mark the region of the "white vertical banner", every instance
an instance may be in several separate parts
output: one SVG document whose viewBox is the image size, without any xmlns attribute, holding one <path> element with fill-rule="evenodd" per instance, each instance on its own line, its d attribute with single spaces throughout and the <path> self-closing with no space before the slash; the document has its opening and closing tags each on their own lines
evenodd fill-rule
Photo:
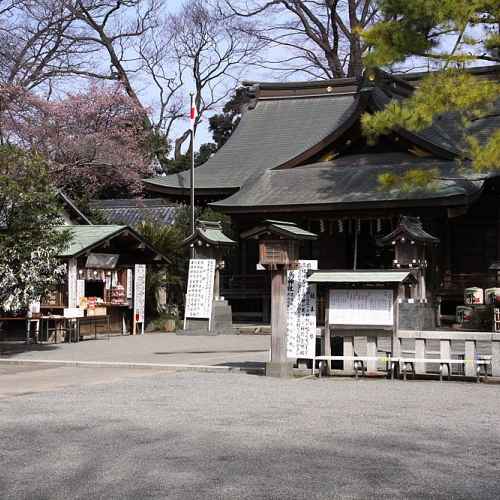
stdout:
<svg viewBox="0 0 500 500">
<path fill-rule="evenodd" d="M 211 317 L 215 276 L 215 271 L 216 263 L 215 259 L 190 259 L 187 292 L 186 297 L 185 318 L 191 318 L 210 319 Z"/>
<path fill-rule="evenodd" d="M 86 296 L 85 295 L 85 280 L 81 279 L 77 279 L 77 307 L 80 307 L 81 299 Z"/>
<path fill-rule="evenodd" d="M 134 286 L 134 309 L 135 319 L 136 323 L 144 323 L 145 299 L 145 292 L 146 270 L 146 265 L 140 264 L 136 264 L 134 269 L 135 273 Z"/>
<path fill-rule="evenodd" d="M 68 308 L 76 308 L 78 303 L 77 300 L 77 260 L 74 258 L 70 258 L 68 262 L 68 271 L 67 275 L 68 283 Z"/>
<path fill-rule="evenodd" d="M 317 260 L 298 260 L 298 268 L 287 272 L 287 357 L 292 358 L 304 358 L 309 359 L 314 358 L 316 346 L 316 285 L 307 283 L 307 275 L 309 270 L 317 270 L 318 266 Z"/>
</svg>

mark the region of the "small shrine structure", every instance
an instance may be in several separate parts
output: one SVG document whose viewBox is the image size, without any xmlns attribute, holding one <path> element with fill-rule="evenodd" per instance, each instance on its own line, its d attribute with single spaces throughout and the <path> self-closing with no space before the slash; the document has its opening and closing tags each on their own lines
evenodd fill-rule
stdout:
<svg viewBox="0 0 500 500">
<path fill-rule="evenodd" d="M 232 334 L 232 310 L 228 302 L 220 293 L 220 273 L 225 267 L 225 256 L 229 248 L 235 247 L 238 243 L 224 234 L 221 221 L 206 221 L 198 220 L 193 234 L 184 240 L 183 244 L 192 250 L 186 300 L 186 309 L 184 327 L 184 333 L 193 334 Z M 201 298 L 197 296 L 195 282 L 199 280 L 195 275 L 195 269 L 200 273 L 205 275 L 209 272 L 210 276 L 199 277 L 203 280 L 208 279 L 202 288 L 207 288 L 209 294 Z M 209 265 L 211 260 L 215 266 Z M 210 301 L 210 304 L 200 303 Z M 196 308 L 195 302 L 200 302 Z M 201 260 L 209 262 L 196 262 Z M 212 267 L 214 267 L 212 277 Z"/>
<path fill-rule="evenodd" d="M 287 271 L 294 268 L 299 257 L 300 243 L 305 240 L 315 240 L 317 235 L 299 227 L 295 223 L 272 220 L 266 220 L 261 224 L 241 234 L 241 239 L 253 239 L 258 241 L 259 247 L 259 265 L 271 273 L 271 329 L 272 333 L 271 344 L 271 359 L 266 365 L 266 375 L 278 377 L 288 377 L 292 368 L 292 361 L 287 358 Z"/>
</svg>

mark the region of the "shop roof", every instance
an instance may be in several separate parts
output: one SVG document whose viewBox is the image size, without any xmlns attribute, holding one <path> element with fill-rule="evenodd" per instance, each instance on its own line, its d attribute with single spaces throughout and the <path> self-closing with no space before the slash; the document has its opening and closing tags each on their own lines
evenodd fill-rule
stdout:
<svg viewBox="0 0 500 500">
<path fill-rule="evenodd" d="M 170 225 L 174 223 L 178 207 L 169 203 L 165 200 L 161 198 L 153 199 L 122 199 L 94 200 L 88 205 L 102 215 L 106 222 L 113 224 L 124 224 L 134 226 L 144 221 L 150 221 L 157 222 L 164 225 Z"/>
<path fill-rule="evenodd" d="M 121 236 L 129 236 L 139 244 L 141 245 L 143 249 L 149 253 L 154 253 L 158 259 L 167 259 L 147 243 L 138 233 L 128 226 L 118 225 L 66 225 L 55 228 L 60 231 L 70 231 L 71 237 L 68 246 L 59 257 L 78 257 L 105 244 L 111 240 Z"/>
<path fill-rule="evenodd" d="M 336 283 L 340 284 L 351 283 L 401 283 L 408 280 L 412 281 L 416 280 L 410 271 L 390 270 L 358 270 L 354 271 L 336 270 L 324 270 L 320 271 L 312 271 L 308 279 L 309 283 Z"/>
<path fill-rule="evenodd" d="M 398 153 L 348 156 L 333 161 L 318 163 L 290 169 L 270 170 L 244 184 L 240 191 L 225 199 L 211 204 L 216 209 L 221 208 L 227 211 L 278 211 L 300 206 L 302 210 L 332 208 L 343 209 L 397 206 L 407 205 L 412 206 L 439 204 L 454 205 L 465 205 L 480 192 L 488 175 L 464 174 L 458 164 L 453 161 L 439 160 L 431 158 L 416 158 L 407 154 Z M 378 176 L 387 172 L 401 175 L 413 169 L 431 170 L 436 168 L 439 172 L 439 178 L 425 187 L 407 191 L 400 189 L 382 189 Z"/>
</svg>

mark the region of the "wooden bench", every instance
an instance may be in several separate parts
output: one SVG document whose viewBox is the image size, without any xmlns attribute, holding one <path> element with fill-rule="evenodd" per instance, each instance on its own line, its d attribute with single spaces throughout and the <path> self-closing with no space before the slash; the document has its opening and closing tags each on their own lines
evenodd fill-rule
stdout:
<svg viewBox="0 0 500 500">
<path fill-rule="evenodd" d="M 315 375 L 315 360 L 320 361 L 319 374 L 321 378 L 325 366 L 324 361 L 352 361 L 355 375 L 357 379 L 359 370 L 363 376 L 366 369 L 365 361 L 381 361 L 385 363 L 386 367 L 386 372 L 393 380 L 398 366 L 403 374 L 403 379 L 407 381 L 407 372 L 410 370 L 415 378 L 415 363 L 432 363 L 440 365 L 439 373 L 440 381 L 443 381 L 443 372 L 445 367 L 447 368 L 448 380 L 451 378 L 451 365 L 465 365 L 471 363 L 476 364 L 476 382 L 481 375 L 481 369 L 483 369 L 483 375 L 487 380 L 488 374 L 488 368 L 491 364 L 491 356 L 483 356 L 477 359 L 472 360 L 468 359 L 420 358 L 390 357 L 392 356 L 317 356 L 313 359 L 312 374 Z"/>
<path fill-rule="evenodd" d="M 319 374 L 320 378 L 325 367 L 324 362 L 327 361 L 353 361 L 355 377 L 358 378 L 358 372 L 361 371 L 362 376 L 366 370 L 366 361 L 380 361 L 385 363 L 386 369 L 386 373 L 388 374 L 394 370 L 394 359 L 389 356 L 316 356 L 313 360 L 312 374 L 315 374 L 315 359 L 320 362 Z"/>
<path fill-rule="evenodd" d="M 403 379 L 407 381 L 407 372 L 410 370 L 415 378 L 415 364 L 420 363 L 424 364 L 426 363 L 430 364 L 432 363 L 440 365 L 439 372 L 440 381 L 443 381 L 443 373 L 445 366 L 447 369 L 447 374 L 448 380 L 450 380 L 451 372 L 451 365 L 465 365 L 471 363 L 476 364 L 476 381 L 479 381 L 479 377 L 481 376 L 481 368 L 483 368 L 485 378 L 488 378 L 488 368 L 491 364 L 491 356 L 484 356 L 480 358 L 472 360 L 470 359 L 446 359 L 440 358 L 436 359 L 428 358 L 399 358 L 399 365 L 403 374 Z"/>
</svg>

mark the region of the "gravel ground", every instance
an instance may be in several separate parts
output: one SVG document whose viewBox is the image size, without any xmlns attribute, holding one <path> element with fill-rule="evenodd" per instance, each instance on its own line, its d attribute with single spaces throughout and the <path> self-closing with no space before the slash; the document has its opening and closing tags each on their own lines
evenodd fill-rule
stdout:
<svg viewBox="0 0 500 500">
<path fill-rule="evenodd" d="M 305 380 L 281 380 L 240 374 L 158 373 L 151 375 L 95 385 L 81 385 L 0 400 L 0 497 L 4 499 L 145 498 L 206 499 L 428 498 L 496 499 L 500 497 L 500 386 L 463 383 L 339 379 Z"/>
</svg>

